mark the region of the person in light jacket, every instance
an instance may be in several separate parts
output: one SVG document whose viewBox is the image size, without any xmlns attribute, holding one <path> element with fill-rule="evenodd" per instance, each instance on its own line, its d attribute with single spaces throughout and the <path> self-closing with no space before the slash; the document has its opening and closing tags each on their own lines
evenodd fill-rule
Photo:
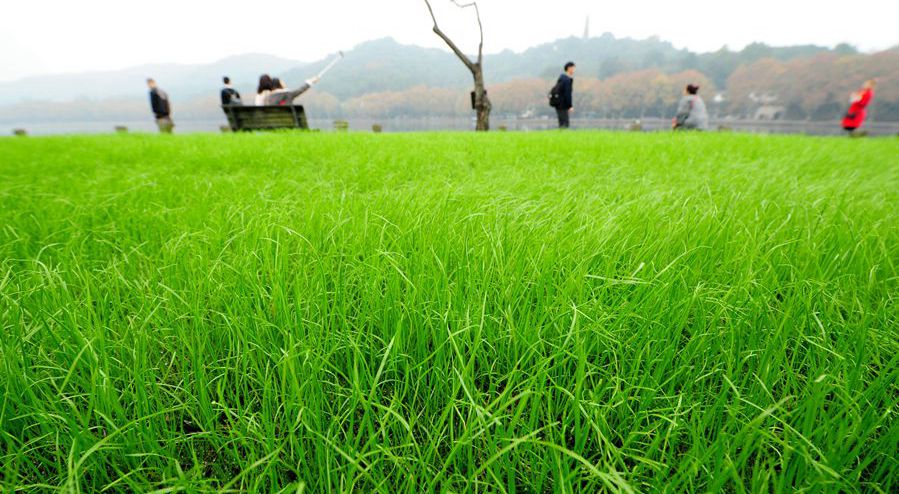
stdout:
<svg viewBox="0 0 899 494">
<path fill-rule="evenodd" d="M 260 76 L 254 101 L 255 106 L 265 106 L 267 97 L 273 91 L 273 80 L 267 73 Z"/>
<path fill-rule="evenodd" d="M 708 130 L 709 126 L 709 118 L 707 109 L 705 103 L 698 94 L 700 87 L 694 84 L 690 84 L 686 87 L 684 95 L 679 103 L 676 116 L 673 122 L 673 128 L 676 130 Z"/>
</svg>

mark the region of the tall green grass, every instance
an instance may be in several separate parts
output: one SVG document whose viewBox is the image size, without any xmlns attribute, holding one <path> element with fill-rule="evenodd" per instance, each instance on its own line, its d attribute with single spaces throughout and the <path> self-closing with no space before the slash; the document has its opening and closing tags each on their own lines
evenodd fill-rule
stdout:
<svg viewBox="0 0 899 494">
<path fill-rule="evenodd" d="M 899 292 L 899 141 L 729 135 L 637 135 L 608 133 L 516 134 L 121 136 L 0 140 L 0 433 L 0 491 L 9 492 L 561 492 L 896 492 L 899 487 L 899 328 L 896 299 Z"/>
</svg>

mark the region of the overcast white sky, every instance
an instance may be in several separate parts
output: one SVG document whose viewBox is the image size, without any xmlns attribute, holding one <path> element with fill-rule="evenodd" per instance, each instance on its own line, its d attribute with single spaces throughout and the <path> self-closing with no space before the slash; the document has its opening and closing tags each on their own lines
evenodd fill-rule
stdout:
<svg viewBox="0 0 899 494">
<path fill-rule="evenodd" d="M 266 0 L 258 2 L 211 0 L 13 0 L 0 7 L 0 81 L 36 74 L 115 69 L 156 62 L 205 63 L 241 53 L 262 52 L 310 62 L 368 40 L 389 36 L 405 43 L 439 47 L 443 46 L 430 30 L 430 20 L 422 0 Z M 586 15 L 591 17 L 591 31 L 595 36 L 607 31 L 617 36 L 643 38 L 655 35 L 692 50 L 712 51 L 726 44 L 736 49 L 756 40 L 776 45 L 808 43 L 831 45 L 846 41 L 865 50 L 884 49 L 899 43 L 899 0 L 840 1 L 832 0 L 625 0 L 480 0 L 488 51 L 519 50 L 561 37 L 583 34 Z M 449 0 L 432 0 L 446 31 L 474 50 L 476 37 L 472 20 L 449 5 Z"/>
</svg>

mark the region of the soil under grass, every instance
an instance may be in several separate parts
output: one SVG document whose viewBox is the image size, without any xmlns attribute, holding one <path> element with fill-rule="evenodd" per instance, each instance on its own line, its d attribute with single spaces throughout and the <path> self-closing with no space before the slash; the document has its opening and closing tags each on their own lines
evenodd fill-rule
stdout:
<svg viewBox="0 0 899 494">
<path fill-rule="evenodd" d="M 317 492 L 896 492 L 899 487 L 899 273 L 899 141 L 796 137 L 790 136 L 554 133 L 361 135 L 295 134 L 0 138 L 0 492 L 184 491 Z"/>
</svg>

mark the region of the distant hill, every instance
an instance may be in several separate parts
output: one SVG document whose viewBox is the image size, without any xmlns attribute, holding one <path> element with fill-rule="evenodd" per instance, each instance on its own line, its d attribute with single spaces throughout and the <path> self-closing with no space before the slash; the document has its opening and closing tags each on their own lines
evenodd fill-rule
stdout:
<svg viewBox="0 0 899 494">
<path fill-rule="evenodd" d="M 580 76 L 604 79 L 622 73 L 648 68 L 656 68 L 671 72 L 693 69 L 707 74 L 718 87 L 723 87 L 729 77 L 738 66 L 766 58 L 785 61 L 831 51 L 855 53 L 854 49 L 845 45 L 832 50 L 819 46 L 771 47 L 761 44 L 753 44 L 738 52 L 724 49 L 710 53 L 699 54 L 673 47 L 670 43 L 654 38 L 642 40 L 615 37 L 607 33 L 599 37 L 562 39 L 536 46 L 519 53 L 508 51 L 486 56 L 485 69 L 489 83 L 500 83 L 518 79 L 554 76 L 567 60 L 578 62 Z M 215 93 L 219 88 L 221 75 L 230 75 L 239 89 L 251 92 L 259 75 L 263 73 L 277 74 L 293 85 L 317 73 L 330 61 L 331 57 L 309 64 L 263 54 L 247 54 L 227 58 L 210 64 L 198 65 L 161 64 L 140 66 L 118 71 L 96 72 L 35 77 L 0 84 L 0 104 L 40 100 L 59 101 L 143 96 L 145 77 L 154 76 L 176 101 Z M 470 77 L 451 53 L 444 50 L 401 44 L 389 38 L 363 43 L 345 53 L 347 58 L 330 73 L 318 88 L 341 99 L 387 91 L 399 91 L 421 85 L 440 88 L 460 88 L 469 86 Z"/>
<path fill-rule="evenodd" d="M 716 99 L 715 114 L 749 119 L 761 114 L 793 119 L 834 119 L 842 115 L 849 93 L 867 77 L 878 77 L 882 83 L 871 116 L 881 120 L 899 120 L 899 47 L 875 54 L 860 54 L 850 45 L 772 47 L 757 42 L 735 52 L 726 48 L 706 53 L 691 52 L 654 37 L 642 40 L 617 38 L 607 33 L 595 38 L 567 38 L 541 44 L 520 52 L 505 51 L 485 56 L 485 74 L 497 114 L 516 115 L 550 112 L 543 99 L 565 61 L 572 60 L 578 64 L 577 105 L 582 115 L 623 117 L 670 116 L 686 82 L 701 83 L 706 97 Z M 333 54 L 309 64 L 262 54 L 246 54 L 203 65 L 146 65 L 118 71 L 48 76 L 0 84 L 0 122 L 113 121 L 148 118 L 145 77 L 155 77 L 172 98 L 178 119 L 222 119 L 217 97 L 222 75 L 230 75 L 239 91 L 251 98 L 259 73 L 278 75 L 291 87 L 319 72 L 333 58 Z M 353 116 L 384 118 L 403 116 L 461 116 L 470 114 L 468 95 L 472 83 L 470 75 L 450 51 L 402 44 L 388 38 L 363 43 L 345 53 L 345 58 L 303 101 L 312 116 L 327 118 Z"/>
<path fill-rule="evenodd" d="M 26 101 L 60 101 L 112 99 L 130 97 L 146 97 L 145 79 L 152 76 L 176 99 L 182 100 L 207 94 L 220 88 L 222 76 L 227 75 L 236 81 L 254 81 L 262 71 L 279 72 L 302 66 L 302 62 L 264 54 L 245 54 L 226 58 L 215 63 L 195 65 L 169 64 L 142 65 L 122 70 L 32 77 L 17 81 L 0 83 L 0 104 L 8 104 Z"/>
<path fill-rule="evenodd" d="M 387 91 L 398 91 L 421 85 L 432 87 L 457 88 L 467 85 L 471 78 L 453 55 L 443 50 L 400 44 L 389 38 L 364 43 L 345 53 L 345 59 L 330 72 L 317 88 L 343 99 L 366 94 Z M 294 85 L 316 74 L 331 60 L 332 55 L 320 61 L 282 73 L 282 79 Z"/>
<path fill-rule="evenodd" d="M 485 56 L 485 72 L 489 83 L 494 84 L 518 79 L 554 77 L 566 61 L 573 60 L 579 64 L 579 76 L 603 79 L 622 73 L 648 68 L 658 68 L 668 72 L 698 70 L 708 75 L 718 87 L 723 87 L 729 77 L 738 66 L 765 58 L 787 61 L 833 51 L 856 53 L 852 47 L 844 45 L 833 50 L 818 46 L 772 47 L 762 44 L 753 44 L 740 51 L 723 50 L 701 54 L 675 48 L 670 43 L 654 38 L 643 40 L 616 37 L 607 33 L 599 37 L 562 39 L 536 46 L 520 53 L 509 51 Z M 400 44 L 390 38 L 386 38 L 361 44 L 346 54 L 346 60 L 332 71 L 318 88 L 342 99 L 378 92 L 403 90 L 418 86 L 445 88 L 467 87 L 470 83 L 470 77 L 454 56 L 447 51 Z M 328 58 L 281 74 L 285 80 L 297 82 L 315 74 L 328 62 Z"/>
</svg>

